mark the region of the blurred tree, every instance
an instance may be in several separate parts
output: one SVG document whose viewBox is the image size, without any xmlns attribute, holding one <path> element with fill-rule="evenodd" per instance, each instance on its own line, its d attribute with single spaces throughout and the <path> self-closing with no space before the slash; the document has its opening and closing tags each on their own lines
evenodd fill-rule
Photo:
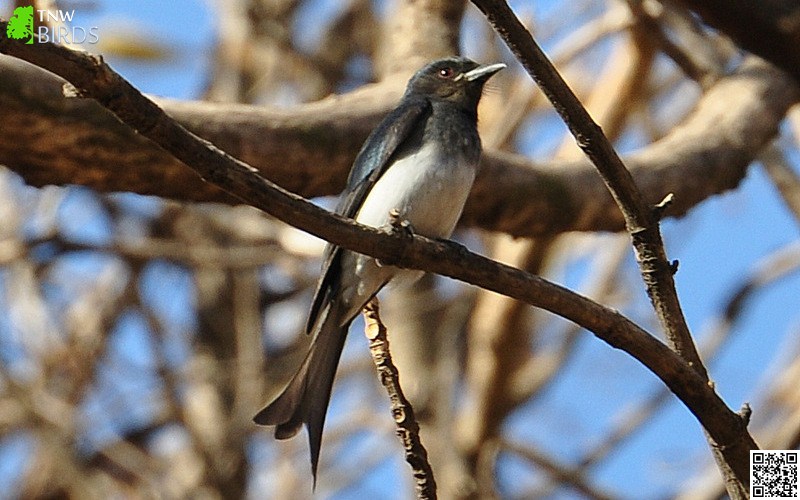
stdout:
<svg viewBox="0 0 800 500">
<path fill-rule="evenodd" d="M 305 439 L 277 442 L 249 419 L 299 364 L 308 340 L 301 332 L 323 244 L 235 200 L 117 120 L 94 101 L 63 98 L 60 78 L 0 55 L 0 165 L 0 384 L 0 482 L 6 495 L 19 497 L 298 498 L 312 496 Z M 675 400 L 634 363 L 594 341 L 571 323 L 498 295 L 429 276 L 411 288 L 387 291 L 383 309 L 403 387 L 416 410 L 442 498 L 719 498 L 726 491 L 718 470 L 710 468 L 696 422 L 670 416 Z M 608 137 L 615 141 L 648 203 L 676 195 L 666 216 L 679 217 L 717 194 L 737 187 L 761 162 L 766 180 L 788 207 L 784 219 L 800 222 L 798 83 L 792 79 L 800 53 L 800 25 L 783 22 L 799 9 L 790 0 L 772 0 L 756 15 L 727 16 L 724 1 L 552 1 L 544 8 L 518 3 L 537 37 Z M 288 189 L 311 198 L 336 194 L 362 141 L 397 100 L 409 75 L 429 60 L 464 51 L 475 60 L 514 63 L 474 6 L 455 0 L 402 1 L 236 0 L 214 4 L 217 30 L 202 101 L 157 100 L 178 121 Z M 457 236 L 473 250 L 565 284 L 625 314 L 661 337 L 631 265 L 629 238 L 605 232 L 623 230 L 623 219 L 594 169 L 578 150 L 527 75 L 511 69 L 494 80 L 480 108 L 485 160 Z M 713 283 L 738 252 L 713 235 L 704 242 L 717 261 L 688 266 L 685 304 L 724 303 L 691 322 L 712 377 L 732 408 L 753 397 L 753 434 L 764 449 L 797 448 L 800 441 L 800 407 L 796 277 L 800 262 L 797 234 L 787 231 L 761 260 L 750 259 L 739 282 Z M 354 332 L 338 376 L 323 448 L 317 496 L 407 498 L 413 489 L 364 341 Z M 794 292 L 782 293 L 784 326 L 768 352 L 718 363 L 719 353 L 741 333 L 766 330 L 741 326 L 757 307 L 754 297 L 780 280 L 791 280 Z M 105 55 L 156 60 L 171 55 L 151 39 L 108 36 Z M 762 382 L 738 393 L 724 374 L 748 366 Z M 785 221 L 763 220 L 763 226 L 786 227 Z M 783 45 L 762 44 L 773 34 Z"/>
</svg>

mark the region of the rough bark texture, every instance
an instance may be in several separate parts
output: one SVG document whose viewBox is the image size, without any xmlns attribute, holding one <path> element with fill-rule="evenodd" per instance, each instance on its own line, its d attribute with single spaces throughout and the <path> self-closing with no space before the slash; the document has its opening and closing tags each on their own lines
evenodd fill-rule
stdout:
<svg viewBox="0 0 800 500">
<path fill-rule="evenodd" d="M 0 161 L 35 186 L 81 184 L 102 192 L 127 191 L 182 200 L 236 203 L 230 196 L 200 179 L 190 170 L 147 140 L 129 130 L 94 101 L 61 97 L 61 82 L 47 72 L 1 57 L 0 106 L 4 111 L 4 133 L 0 137 Z M 266 177 L 289 190 L 307 197 L 335 194 L 341 189 L 349 167 L 363 140 L 382 115 L 391 108 L 403 90 L 403 77 L 287 110 L 241 105 L 159 100 L 167 112 L 192 131 L 253 166 Z M 736 187 L 759 150 L 775 136 L 782 118 L 800 94 L 792 79 L 769 64 L 753 59 L 709 89 L 686 120 L 663 139 L 623 158 L 647 201 L 655 204 L 671 191 L 676 198 L 667 215 L 682 215 L 705 198 Z M 518 236 L 536 236 L 570 231 L 619 230 L 625 226 L 622 216 L 588 160 L 535 162 L 518 155 L 489 150 L 485 153 L 482 168 L 463 217 L 466 224 Z"/>
</svg>

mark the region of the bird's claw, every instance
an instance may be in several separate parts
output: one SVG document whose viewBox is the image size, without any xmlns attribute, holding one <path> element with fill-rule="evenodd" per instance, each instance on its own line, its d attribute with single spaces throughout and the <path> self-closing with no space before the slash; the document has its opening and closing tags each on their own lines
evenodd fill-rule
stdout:
<svg viewBox="0 0 800 500">
<path fill-rule="evenodd" d="M 412 239 L 414 235 L 414 229 L 410 222 L 402 217 L 400 211 L 396 208 L 389 211 L 389 223 L 381 228 L 389 234 L 394 235 L 398 235 L 405 238 Z M 379 259 L 374 259 L 378 267 L 382 267 L 390 264 L 383 262 Z"/>
<path fill-rule="evenodd" d="M 390 231 L 394 233 L 398 233 L 407 237 L 411 237 L 414 235 L 414 231 L 413 227 L 409 221 L 401 217 L 401 212 L 397 209 L 392 209 L 389 213 L 389 221 Z"/>
</svg>

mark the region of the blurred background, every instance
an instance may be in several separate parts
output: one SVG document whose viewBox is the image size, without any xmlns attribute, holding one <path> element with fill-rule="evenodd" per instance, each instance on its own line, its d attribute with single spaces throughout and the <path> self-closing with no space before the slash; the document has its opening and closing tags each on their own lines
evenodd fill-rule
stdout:
<svg viewBox="0 0 800 500">
<path fill-rule="evenodd" d="M 359 318 L 354 324 L 338 374 L 325 430 L 318 485 L 312 493 L 306 436 L 280 442 L 249 420 L 290 375 L 305 351 L 305 338 L 300 333 L 318 274 L 323 243 L 249 207 L 163 198 L 76 185 L 32 187 L 20 175 L 6 149 L 0 156 L 0 498 L 412 498 L 414 485 L 396 437 L 387 399 L 376 379 Z M 645 367 L 565 320 L 461 283 L 429 276 L 410 289 L 386 290 L 380 297 L 402 383 L 417 412 L 443 498 L 718 498 L 725 493 L 700 425 Z M 126 1 L 36 2 L 37 8 L 74 10 L 73 26 L 98 27 L 99 41 L 81 48 L 99 54 L 141 91 L 178 100 L 246 104 L 291 114 L 303 104 L 391 79 L 403 86 L 409 74 L 450 44 L 478 62 L 506 61 L 510 68 L 491 81 L 480 110 L 484 146 L 541 162 L 581 158 L 562 123 L 474 6 L 452 1 L 332 0 Z M 701 200 L 684 216 L 667 218 L 662 226 L 669 258 L 681 261 L 676 280 L 685 314 L 719 394 L 734 411 L 747 401 L 754 411 L 750 430 L 763 449 L 796 449 L 800 440 L 800 201 L 800 111 L 794 107 L 779 124 L 779 134 L 761 149 L 736 188 Z M 622 154 L 643 150 L 681 125 L 715 82 L 742 64 L 742 50 L 673 2 L 521 0 L 510 2 Z M 627 235 L 603 231 L 566 232 L 556 229 L 520 239 L 471 223 L 454 236 L 472 250 L 532 271 L 619 310 L 659 338 L 663 337 L 645 294 Z M 2 55 L 0 73 L 3 99 L 28 102 L 30 95 L 6 90 L 17 75 Z M 31 4 L 0 0 L 0 15 L 7 20 L 16 5 Z M 313 201 L 330 208 L 336 198 L 321 195 Z M 14 139 L 17 130 L 1 124 L 3 136 Z M 58 143 L 59 132 L 48 130 L 44 137 Z"/>
</svg>

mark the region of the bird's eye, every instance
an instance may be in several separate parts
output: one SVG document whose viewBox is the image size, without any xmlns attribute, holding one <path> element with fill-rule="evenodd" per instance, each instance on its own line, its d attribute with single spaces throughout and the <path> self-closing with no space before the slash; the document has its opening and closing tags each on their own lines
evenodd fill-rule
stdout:
<svg viewBox="0 0 800 500">
<path fill-rule="evenodd" d="M 438 76 L 442 78 L 448 79 L 452 78 L 455 74 L 455 70 L 451 67 L 445 67 L 441 69 L 440 69 L 438 73 Z"/>
</svg>

